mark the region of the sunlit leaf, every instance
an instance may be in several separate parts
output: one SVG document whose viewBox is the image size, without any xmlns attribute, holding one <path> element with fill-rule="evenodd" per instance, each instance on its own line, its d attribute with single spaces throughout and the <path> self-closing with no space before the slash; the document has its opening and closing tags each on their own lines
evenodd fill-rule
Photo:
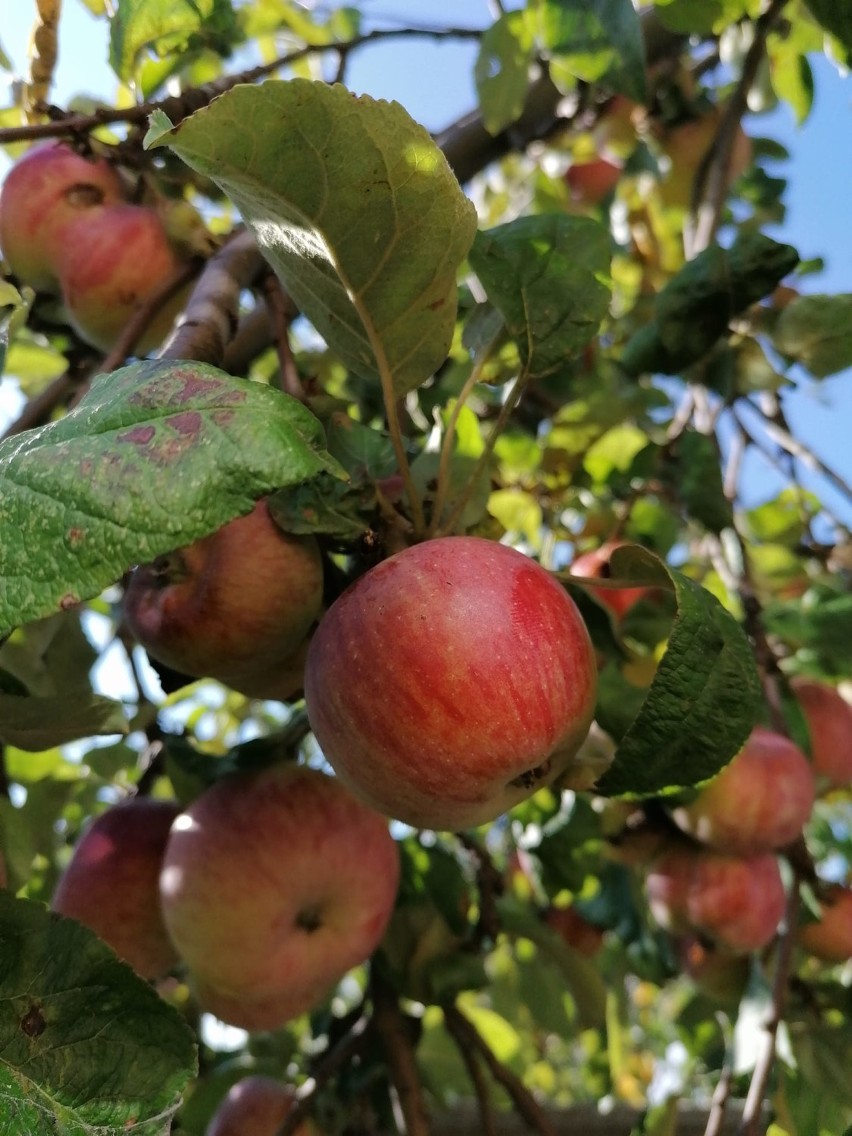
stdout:
<svg viewBox="0 0 852 1136">
<path fill-rule="evenodd" d="M 223 52 L 233 41 L 237 27 L 231 0 L 118 0 L 115 13 L 110 22 L 110 65 L 122 80 L 131 79 L 140 54 L 146 50 L 156 51 L 160 55 L 187 50 L 188 46 L 208 45 Z"/>
<path fill-rule="evenodd" d="M 644 46 L 637 12 L 630 0 L 544 0 L 538 5 L 540 37 L 547 51 L 558 58 L 559 63 L 581 79 L 590 82 L 602 81 L 610 88 L 638 102 L 644 102 L 647 96 L 646 87 Z"/>
<path fill-rule="evenodd" d="M 485 127 L 491 134 L 496 134 L 520 117 L 523 110 L 530 82 L 530 70 L 533 54 L 533 41 L 529 26 L 528 14 L 523 11 L 504 12 L 491 27 L 482 35 L 474 75 Z"/>
<path fill-rule="evenodd" d="M 772 332 L 773 343 L 777 350 L 803 366 L 815 377 L 820 378 L 837 373 L 852 366 L 852 292 L 836 295 L 809 295 L 796 297 L 783 309 Z"/>
</svg>

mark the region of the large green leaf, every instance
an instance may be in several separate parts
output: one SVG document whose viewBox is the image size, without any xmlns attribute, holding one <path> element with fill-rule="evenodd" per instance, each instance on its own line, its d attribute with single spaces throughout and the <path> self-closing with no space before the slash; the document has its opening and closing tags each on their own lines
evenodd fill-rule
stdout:
<svg viewBox="0 0 852 1136">
<path fill-rule="evenodd" d="M 119 0 L 110 25 L 110 64 L 121 80 L 132 79 L 140 54 L 149 49 L 162 56 L 175 52 L 186 52 L 187 48 L 207 46 L 220 51 L 226 50 L 236 36 L 237 26 L 231 0 Z"/>
<path fill-rule="evenodd" d="M 86 927 L 47 911 L 43 905 L 0 892 L 0 1133 L 31 1136 L 165 1136 L 186 1085 L 196 1070 L 193 1038 L 183 1019 Z"/>
<path fill-rule="evenodd" d="M 748 640 L 733 618 L 709 592 L 636 545 L 616 550 L 611 559 L 612 577 L 674 589 L 678 608 L 665 653 L 638 714 L 619 743 L 613 763 L 596 784 L 596 790 L 605 795 L 637 797 L 668 793 L 694 785 L 715 775 L 741 747 L 756 722 L 761 696 L 758 672 Z"/>
<path fill-rule="evenodd" d="M 216 530 L 233 517 L 250 511 L 255 498 L 339 467 L 325 451 L 322 425 L 300 402 L 266 386 L 235 378 L 203 364 L 157 360 L 137 363 L 98 378 L 76 408 L 60 420 L 0 443 L 0 633 L 96 595 L 135 563 L 144 562 Z"/>
<path fill-rule="evenodd" d="M 446 358 L 456 318 L 456 273 L 472 242 L 476 226 L 475 210 L 463 194 L 444 156 L 424 128 L 415 123 L 399 104 L 356 96 L 342 87 L 299 79 L 236 87 L 174 128 L 162 114 L 153 117 L 147 145 L 169 145 L 189 166 L 214 179 L 237 206 L 263 252 L 302 311 L 352 371 L 369 378 L 389 369 L 398 395 L 423 383 Z"/>
<path fill-rule="evenodd" d="M 93 693 L 74 692 L 69 694 L 46 697 L 27 697 L 0 693 L 0 740 L 27 751 L 38 752 L 69 741 L 99 735 L 124 734 L 128 732 L 128 723 L 121 704 L 113 700 Z"/>
<path fill-rule="evenodd" d="M 588 218 L 550 214 L 521 218 L 478 235 L 470 254 L 471 264 L 483 284 L 489 299 L 501 313 L 511 336 L 516 340 L 529 378 L 541 377 L 559 369 L 594 337 L 608 309 L 610 294 L 609 279 L 611 244 L 609 235 L 600 223 Z"/>
<path fill-rule="evenodd" d="M 847 51 L 852 52 L 852 12 L 849 5 L 841 0 L 807 0 L 807 6 L 813 15 L 822 26 L 840 42 Z"/>
<path fill-rule="evenodd" d="M 837 295 L 812 295 L 795 298 L 783 309 L 771 333 L 773 343 L 778 351 L 805 367 L 816 378 L 829 376 L 852 366 L 852 292 Z"/>
<path fill-rule="evenodd" d="M 539 0 L 539 33 L 544 47 L 549 54 L 559 57 L 560 61 L 576 77 L 589 82 L 602 81 L 612 89 L 638 102 L 644 102 L 647 96 L 644 45 L 638 14 L 631 0 Z"/>
</svg>

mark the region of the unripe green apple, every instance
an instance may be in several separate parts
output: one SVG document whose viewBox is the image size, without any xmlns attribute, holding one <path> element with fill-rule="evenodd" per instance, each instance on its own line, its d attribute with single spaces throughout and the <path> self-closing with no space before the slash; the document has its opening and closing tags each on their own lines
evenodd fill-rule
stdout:
<svg viewBox="0 0 852 1136">
<path fill-rule="evenodd" d="M 378 946 L 393 910 L 399 878 L 399 855 L 385 818 L 358 801 L 335 777 L 289 762 L 254 774 L 240 774 L 220 780 L 194 800 L 174 823 L 164 856 L 160 882 L 162 908 L 168 932 L 190 972 L 191 982 L 203 1008 L 232 1024 L 247 1029 L 273 1029 L 318 1005 L 349 970 L 365 961 Z"/>
<path fill-rule="evenodd" d="M 24 283 L 39 291 L 56 292 L 58 288 L 57 269 L 68 227 L 90 212 L 123 201 L 124 188 L 121 178 L 113 166 L 103 158 L 89 159 L 78 153 L 65 142 L 51 141 L 32 148 L 9 171 L 0 190 L 0 246 L 12 272 Z"/>
<path fill-rule="evenodd" d="M 652 862 L 644 883 L 651 913 L 662 927 L 676 934 L 697 933 L 732 951 L 750 952 L 768 944 L 774 936 L 785 909 L 785 892 L 777 859 L 770 853 L 749 857 L 739 857 L 684 843 L 672 844 Z"/>
<path fill-rule="evenodd" d="M 132 797 L 108 809 L 93 820 L 77 842 L 70 861 L 60 877 L 52 899 L 52 909 L 88 926 L 143 977 L 150 979 L 162 977 L 176 965 L 178 957 L 165 929 L 159 903 L 159 877 L 163 855 L 172 822 L 181 810 L 176 802 L 144 797 Z"/>
<path fill-rule="evenodd" d="M 799 927 L 797 935 L 799 945 L 807 952 L 820 960 L 831 963 L 843 963 L 852 957 L 852 888 L 838 883 L 827 887 L 823 901 L 821 918 L 816 922 L 803 924 Z"/>
<path fill-rule="evenodd" d="M 835 687 L 823 682 L 803 677 L 794 677 L 789 684 L 801 708 L 809 730 L 811 759 L 818 782 L 829 787 L 839 787 L 852 785 L 852 708 Z"/>
<path fill-rule="evenodd" d="M 57 262 L 57 270 L 62 297 L 71 324 L 84 341 L 104 351 L 110 349 L 129 320 L 180 268 L 184 263 L 169 240 L 158 211 L 146 206 L 120 202 L 89 211 L 65 228 Z M 163 304 L 134 347 L 134 354 L 142 355 L 160 345 L 168 333 L 185 299 L 185 289 Z"/>
<path fill-rule="evenodd" d="M 276 1136 L 292 1108 L 296 1098 L 292 1088 L 270 1077 L 255 1074 L 241 1079 L 233 1085 L 217 1108 L 205 1132 L 205 1136 Z M 306 1120 L 295 1129 L 294 1136 L 319 1136 L 319 1131 L 311 1120 Z"/>
<path fill-rule="evenodd" d="M 250 513 L 232 521 L 208 537 L 132 571 L 124 596 L 124 619 L 129 630 L 154 659 L 185 675 L 214 678 L 249 697 L 287 700 L 302 687 L 305 639 L 322 606 L 323 570 L 319 547 L 313 537 L 284 534 L 273 521 L 265 499 L 261 499 Z"/>
<path fill-rule="evenodd" d="M 762 727 L 756 727 L 742 748 L 728 764 L 700 790 L 694 800 L 673 810 L 673 819 L 682 830 L 701 842 L 725 852 L 748 855 L 779 849 L 791 843 L 801 832 L 812 811 L 815 795 L 813 770 L 804 753 L 789 738 Z"/>
<path fill-rule="evenodd" d="M 589 729 L 596 699 L 596 669 L 591 641 L 578 610 L 562 586 L 541 566 L 514 549 L 484 538 L 457 536 L 430 540 L 391 556 L 363 575 L 340 596 L 321 620 L 309 648 L 305 674 L 305 694 L 309 720 L 323 753 L 341 777 L 374 808 L 417 827 L 453 830 L 479 825 L 505 812 L 568 770 Z"/>
</svg>

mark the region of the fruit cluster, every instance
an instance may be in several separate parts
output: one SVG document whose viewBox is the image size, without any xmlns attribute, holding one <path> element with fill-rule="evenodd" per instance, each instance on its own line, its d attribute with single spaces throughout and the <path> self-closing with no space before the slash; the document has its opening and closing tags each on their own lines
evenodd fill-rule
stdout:
<svg viewBox="0 0 852 1136">
<path fill-rule="evenodd" d="M 64 142 L 53 141 L 33 147 L 12 167 L 0 191 L 0 247 L 11 272 L 22 283 L 40 292 L 60 296 L 66 321 L 85 342 L 102 350 L 109 350 L 132 316 L 186 263 L 179 250 L 172 244 L 160 210 L 130 201 L 130 187 L 114 164 L 103 157 L 86 157 Z M 181 306 L 183 294 L 168 300 L 153 317 L 133 349 L 143 355 L 161 343 Z"/>
</svg>

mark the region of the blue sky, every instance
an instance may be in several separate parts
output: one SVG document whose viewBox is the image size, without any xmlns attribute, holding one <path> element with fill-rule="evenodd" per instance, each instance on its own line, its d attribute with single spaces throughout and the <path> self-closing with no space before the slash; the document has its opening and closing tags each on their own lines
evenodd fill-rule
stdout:
<svg viewBox="0 0 852 1136">
<path fill-rule="evenodd" d="M 803 258 L 823 256 L 826 270 L 803 281 L 802 289 L 808 292 L 852 292 L 852 224 L 850 220 L 850 188 L 852 181 L 852 79 L 842 76 L 824 57 L 814 56 L 816 99 L 811 116 L 802 128 L 796 128 L 791 111 L 782 105 L 768 115 L 752 116 L 746 125 L 750 133 L 777 138 L 787 146 L 792 158 L 773 171 L 789 179 L 786 222 L 773 235 L 794 245 Z M 347 77 L 353 89 L 380 97 L 398 99 L 419 122 L 436 131 L 475 105 L 472 72 L 473 45 L 466 43 L 435 43 L 419 40 L 374 46 L 354 56 Z M 818 383 L 804 380 L 784 396 L 785 408 L 795 433 L 849 480 L 852 476 L 852 452 L 848 443 L 852 420 L 852 374 L 846 372 Z M 60 105 L 78 93 L 94 94 L 110 101 L 116 85 L 107 64 L 106 24 L 91 17 L 80 0 L 66 0 L 61 26 L 60 59 L 53 96 Z M 18 2 L 5 4 L 0 42 L 18 69 L 23 70 L 34 5 Z M 435 4 L 427 0 L 367 0 L 363 8 L 375 16 L 397 17 L 402 22 L 436 22 Z M 746 468 L 745 498 L 753 502 L 769 497 L 781 483 L 760 458 Z M 483 27 L 492 19 L 489 0 L 453 0 L 450 17 L 456 26 Z M 852 507 L 829 488 L 802 475 L 848 525 L 852 525 Z"/>
</svg>

